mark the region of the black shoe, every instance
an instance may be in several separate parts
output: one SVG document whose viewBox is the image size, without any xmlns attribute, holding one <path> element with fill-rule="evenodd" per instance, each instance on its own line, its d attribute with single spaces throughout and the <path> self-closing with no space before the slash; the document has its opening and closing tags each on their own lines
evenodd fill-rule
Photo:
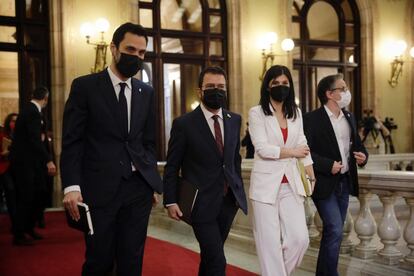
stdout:
<svg viewBox="0 0 414 276">
<path fill-rule="evenodd" d="M 35 240 L 42 240 L 43 238 L 43 236 L 33 230 L 26 233 Z"/>
<path fill-rule="evenodd" d="M 33 241 L 24 236 L 20 236 L 22 237 L 14 237 L 13 242 L 14 245 L 19 246 L 30 246 L 34 244 Z"/>
<path fill-rule="evenodd" d="M 38 228 L 44 229 L 45 227 L 45 222 L 44 217 L 40 219 L 39 220 L 37 223 Z"/>
</svg>

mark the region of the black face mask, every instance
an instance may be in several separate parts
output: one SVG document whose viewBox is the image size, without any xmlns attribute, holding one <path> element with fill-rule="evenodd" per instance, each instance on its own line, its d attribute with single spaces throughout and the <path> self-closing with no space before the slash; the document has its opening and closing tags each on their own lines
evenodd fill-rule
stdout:
<svg viewBox="0 0 414 276">
<path fill-rule="evenodd" d="M 289 95 L 290 91 L 290 87 L 283 85 L 278 85 L 280 86 L 275 86 L 271 88 L 270 89 L 270 95 L 272 98 L 274 100 L 278 102 L 284 102 L 285 100 Z"/>
<path fill-rule="evenodd" d="M 224 90 L 216 88 L 212 88 L 214 89 L 207 89 L 203 91 L 204 95 L 202 100 L 205 106 L 212 109 L 218 109 L 225 106 L 224 105 L 226 100 L 226 93 Z"/>
<path fill-rule="evenodd" d="M 116 67 L 118 70 L 124 77 L 129 78 L 135 75 L 138 71 L 142 69 L 143 65 L 143 60 L 141 59 L 137 56 L 124 53 L 119 53 L 121 54 L 119 59 L 116 63 Z"/>
</svg>

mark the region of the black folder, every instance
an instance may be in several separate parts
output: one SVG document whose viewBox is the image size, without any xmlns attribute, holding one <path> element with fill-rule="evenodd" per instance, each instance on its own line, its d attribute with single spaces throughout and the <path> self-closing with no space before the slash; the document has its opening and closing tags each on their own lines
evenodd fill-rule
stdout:
<svg viewBox="0 0 414 276">
<path fill-rule="evenodd" d="M 70 227 L 78 230 L 90 235 L 93 235 L 94 233 L 92 221 L 88 205 L 84 203 L 79 202 L 77 203 L 80 215 L 80 219 L 77 221 L 72 218 L 67 210 L 66 209 L 66 214 L 67 222 Z"/>
<path fill-rule="evenodd" d="M 197 186 L 194 185 L 188 181 L 180 177 L 179 177 L 178 181 L 177 190 L 177 195 L 178 205 L 183 214 L 181 218 L 181 220 L 182 220 L 188 224 L 191 225 L 191 214 L 198 194 L 198 190 Z"/>
</svg>

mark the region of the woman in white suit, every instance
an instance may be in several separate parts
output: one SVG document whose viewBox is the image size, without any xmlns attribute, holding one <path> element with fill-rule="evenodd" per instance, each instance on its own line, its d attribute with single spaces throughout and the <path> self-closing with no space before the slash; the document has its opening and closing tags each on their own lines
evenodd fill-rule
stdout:
<svg viewBox="0 0 414 276">
<path fill-rule="evenodd" d="M 315 182 L 311 156 L 303 130 L 301 111 L 296 105 L 292 78 L 289 69 L 284 66 L 277 65 L 271 67 L 266 73 L 262 83 L 260 105 L 251 108 L 249 114 L 249 127 L 252 141 L 255 148 L 254 163 L 251 176 L 249 196 L 251 200 L 253 209 L 253 227 L 256 246 L 261 268 L 262 276 L 279 276 L 290 275 L 295 268 L 299 265 L 305 253 L 309 243 L 308 233 L 303 204 L 305 192 L 297 165 L 297 159 L 301 160 L 304 164 L 306 172 L 313 186 Z"/>
</svg>

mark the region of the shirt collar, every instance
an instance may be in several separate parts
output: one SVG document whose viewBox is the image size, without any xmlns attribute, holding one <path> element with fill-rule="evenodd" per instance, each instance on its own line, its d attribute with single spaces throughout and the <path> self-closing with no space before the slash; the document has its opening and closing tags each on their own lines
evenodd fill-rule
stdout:
<svg viewBox="0 0 414 276">
<path fill-rule="evenodd" d="M 108 66 L 107 69 L 109 75 L 112 83 L 115 88 L 121 82 L 122 82 L 126 83 L 128 88 L 132 90 L 131 82 L 131 78 L 129 78 L 125 81 L 122 80 L 118 77 L 115 74 L 110 68 L 110 66 Z"/>
<path fill-rule="evenodd" d="M 41 109 L 42 109 L 40 105 L 40 103 L 39 105 L 36 101 L 32 100 L 31 99 L 31 103 L 33 103 L 37 108 L 39 112 L 40 113 L 41 113 Z"/>
<path fill-rule="evenodd" d="M 208 110 L 207 109 L 204 105 L 205 104 L 201 103 L 200 106 L 203 113 L 207 120 L 208 119 L 212 118 L 212 116 L 217 115 L 222 119 L 223 119 L 223 115 L 222 108 L 220 108 L 218 113 L 216 114 L 213 113 Z"/>
<path fill-rule="evenodd" d="M 325 105 L 324 106 L 325 110 L 327 113 L 329 117 L 333 117 L 333 118 L 337 119 L 341 119 L 344 115 L 342 110 L 340 110 L 340 114 L 339 114 L 338 118 L 336 118 L 336 117 L 330 109 Z"/>
</svg>

